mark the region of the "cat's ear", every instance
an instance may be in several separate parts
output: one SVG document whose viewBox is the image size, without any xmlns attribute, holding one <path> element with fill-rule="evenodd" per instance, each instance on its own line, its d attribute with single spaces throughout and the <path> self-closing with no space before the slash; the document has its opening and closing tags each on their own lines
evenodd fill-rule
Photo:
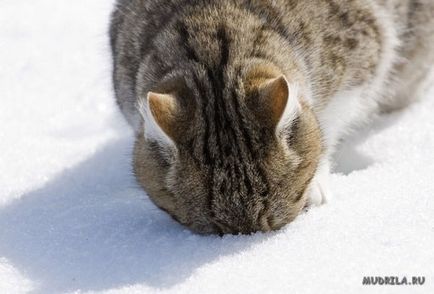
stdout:
<svg viewBox="0 0 434 294">
<path fill-rule="evenodd" d="M 153 139 L 167 143 L 172 143 L 177 137 L 177 117 L 179 117 L 179 107 L 176 100 L 176 97 L 170 94 L 164 94 L 152 92 L 148 92 L 146 105 L 141 105 L 140 108 L 146 112 L 142 113 L 145 121 L 145 135 Z"/>
<path fill-rule="evenodd" d="M 279 131 L 290 125 L 299 114 L 301 110 L 301 106 L 298 99 L 298 91 L 296 85 L 290 85 L 285 76 L 281 75 L 276 78 L 267 79 L 260 84 L 257 89 L 258 92 L 257 111 L 261 112 L 257 114 Z"/>
</svg>

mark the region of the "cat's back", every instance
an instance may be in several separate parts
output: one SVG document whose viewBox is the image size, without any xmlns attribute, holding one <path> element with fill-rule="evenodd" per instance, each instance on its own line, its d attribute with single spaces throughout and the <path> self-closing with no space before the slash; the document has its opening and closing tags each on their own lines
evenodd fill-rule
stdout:
<svg viewBox="0 0 434 294">
<path fill-rule="evenodd" d="M 147 41 L 152 33 L 156 34 L 163 24 L 163 11 L 169 11 L 164 9 L 167 4 L 176 2 L 176 0 L 164 1 L 164 4 L 157 5 L 162 1 L 154 0 L 117 0 L 112 14 L 110 26 L 110 40 L 112 53 L 114 64 L 113 75 L 113 79 L 116 96 L 116 100 L 122 112 L 130 124 L 136 131 L 139 127 L 140 117 L 136 109 L 136 82 L 135 78 L 140 62 L 143 44 L 139 40 Z"/>
<path fill-rule="evenodd" d="M 114 60 L 114 82 L 117 100 L 122 111 L 134 128 L 138 128 L 139 115 L 136 108 L 138 96 L 137 88 L 150 90 L 150 86 L 174 68 L 178 68 L 189 62 L 188 55 L 184 54 L 187 40 L 192 40 L 193 46 L 200 58 L 209 60 L 200 60 L 205 64 L 213 62 L 213 56 L 219 55 L 213 52 L 217 38 L 213 34 L 217 22 L 221 23 L 231 37 L 233 45 L 231 52 L 232 59 L 236 55 L 241 57 L 253 51 L 268 59 L 282 58 L 282 48 L 288 45 L 300 55 L 304 56 L 312 77 L 316 82 L 317 96 L 328 100 L 342 84 L 360 84 L 375 76 L 375 70 L 379 62 L 379 52 L 389 52 L 387 58 L 391 60 L 395 42 L 395 31 L 408 32 L 408 24 L 413 20 L 422 18 L 427 15 L 420 7 L 421 3 L 433 3 L 433 0 L 310 0 L 186 0 L 118 0 L 112 19 L 110 34 Z M 259 31 L 271 31 L 280 38 L 279 44 L 264 46 L 265 42 L 254 42 L 255 34 L 260 37 Z M 412 27 L 418 27 L 427 21 L 419 21 Z M 410 12 L 415 9 L 419 12 L 417 17 Z M 199 19 L 191 17 L 191 13 L 200 15 Z M 186 24 L 195 28 L 180 28 Z M 147 68 L 140 76 L 139 69 Z"/>
<path fill-rule="evenodd" d="M 112 18 L 110 30 L 110 36 L 112 44 L 116 49 L 115 45 L 120 35 L 121 36 L 132 39 L 138 36 L 137 33 L 144 34 L 149 34 L 156 33 L 164 27 L 164 23 L 168 22 L 175 13 L 188 1 L 184 0 L 167 0 L 163 1 L 155 0 L 118 0 L 115 5 L 115 8 L 112 14 Z"/>
<path fill-rule="evenodd" d="M 112 14 L 110 28 L 110 40 L 114 64 L 113 77 L 117 103 L 128 121 L 136 131 L 139 127 L 140 115 L 137 110 L 137 76 L 142 63 L 147 62 L 153 67 L 160 69 L 152 74 L 149 66 L 148 79 L 142 80 L 142 88 L 147 83 L 151 84 L 163 76 L 167 68 L 174 67 L 181 63 L 181 56 L 177 56 L 178 46 L 170 47 L 171 54 L 168 49 L 179 34 L 176 30 L 176 22 L 183 18 L 185 10 L 195 6 L 204 5 L 226 1 L 209 0 L 118 0 Z M 160 56 L 165 54 L 170 60 Z"/>
</svg>

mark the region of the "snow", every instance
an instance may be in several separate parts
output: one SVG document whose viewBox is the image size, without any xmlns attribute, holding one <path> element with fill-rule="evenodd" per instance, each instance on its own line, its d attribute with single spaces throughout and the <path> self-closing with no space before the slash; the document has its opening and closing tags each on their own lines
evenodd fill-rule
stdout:
<svg viewBox="0 0 434 294">
<path fill-rule="evenodd" d="M 114 1 L 100 0 L 87 1 L 47 0 L 2 0 L 0 7 L 0 293 L 324 293 L 434 293 L 434 154 L 434 90 L 421 102 L 400 113 L 383 117 L 350 139 L 336 158 L 338 163 L 331 184 L 335 199 L 327 205 L 312 209 L 279 232 L 249 236 L 204 237 L 192 234 L 154 206 L 136 184 L 130 167 L 133 136 L 115 105 L 110 81 L 111 67 L 107 37 L 108 17 Z M 363 276 L 425 276 L 427 280 L 424 286 L 362 286 Z"/>
</svg>

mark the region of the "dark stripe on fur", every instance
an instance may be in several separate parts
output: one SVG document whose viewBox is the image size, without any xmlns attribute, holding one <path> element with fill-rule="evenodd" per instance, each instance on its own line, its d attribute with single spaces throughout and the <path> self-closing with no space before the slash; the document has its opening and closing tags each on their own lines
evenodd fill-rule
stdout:
<svg viewBox="0 0 434 294">
<path fill-rule="evenodd" d="M 180 43 L 181 43 L 183 48 L 184 48 L 185 53 L 188 60 L 196 62 L 200 62 L 200 61 L 194 49 L 190 46 L 189 42 L 190 34 L 184 22 L 178 22 L 177 27 L 179 28 L 178 30 L 180 37 Z"/>
<path fill-rule="evenodd" d="M 202 153 L 204 156 L 204 161 L 205 165 L 211 165 L 211 157 L 206 143 L 209 141 L 209 133 L 210 135 L 208 116 L 206 110 L 208 106 L 207 92 L 205 88 L 201 83 L 196 75 L 193 76 L 193 77 L 195 85 L 198 90 L 201 102 L 200 106 L 202 111 L 202 116 L 205 121 L 204 136 L 202 139 L 203 141 L 202 149 Z"/>
<path fill-rule="evenodd" d="M 289 32 L 287 27 L 284 23 L 282 14 L 280 11 L 273 7 L 273 5 L 267 1 L 252 1 L 248 0 L 243 2 L 243 7 L 250 13 L 261 19 L 263 23 L 264 28 L 267 27 L 271 29 L 280 35 L 284 39 L 291 43 L 295 40 L 294 35 Z"/>
</svg>

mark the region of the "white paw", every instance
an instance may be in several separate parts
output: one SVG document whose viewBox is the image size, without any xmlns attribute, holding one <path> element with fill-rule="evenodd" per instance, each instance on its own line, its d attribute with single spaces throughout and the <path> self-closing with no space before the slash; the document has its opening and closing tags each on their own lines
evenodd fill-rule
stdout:
<svg viewBox="0 0 434 294">
<path fill-rule="evenodd" d="M 327 203 L 331 200 L 332 196 L 329 186 L 329 171 L 328 164 L 323 164 L 318 170 L 311 183 L 308 192 L 308 204 L 318 206 Z"/>
<path fill-rule="evenodd" d="M 314 179 L 311 184 L 309 188 L 308 201 L 309 205 L 311 205 L 318 206 L 329 202 L 332 197 L 331 194 L 327 181 L 323 181 L 316 179 Z"/>
</svg>

